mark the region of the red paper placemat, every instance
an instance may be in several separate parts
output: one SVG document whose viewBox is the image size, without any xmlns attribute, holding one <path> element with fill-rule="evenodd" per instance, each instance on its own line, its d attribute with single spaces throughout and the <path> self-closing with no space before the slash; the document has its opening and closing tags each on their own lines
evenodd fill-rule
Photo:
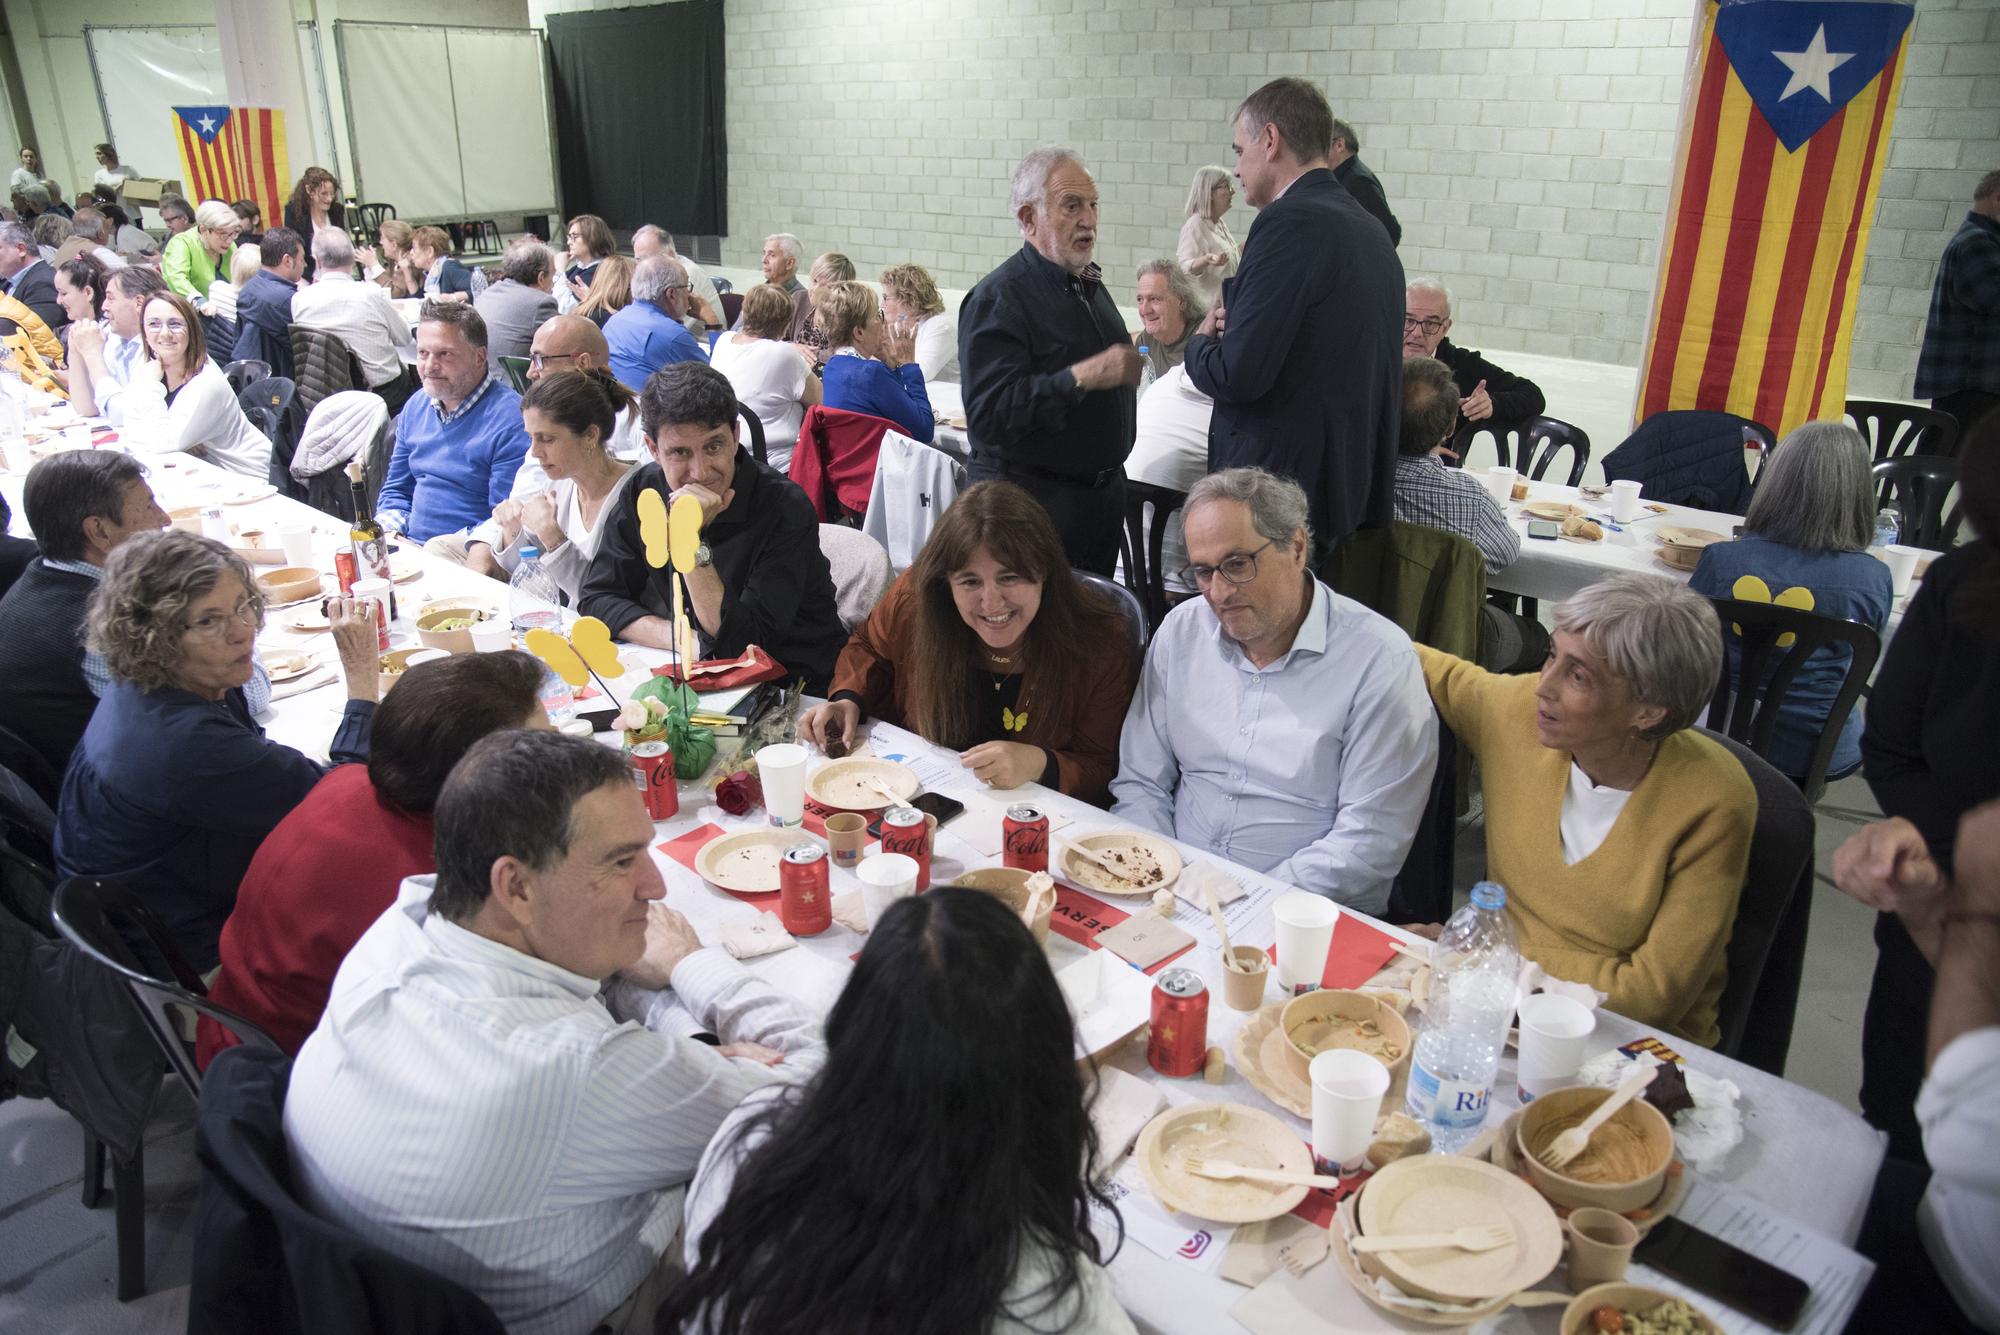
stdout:
<svg viewBox="0 0 2000 1335">
<path fill-rule="evenodd" d="M 1308 1188 L 1306 1195 L 1291 1213 L 1320 1228 L 1330 1227 L 1340 1201 L 1358 1191 L 1373 1175 L 1373 1171 L 1365 1167 L 1350 1177 L 1343 1177 L 1339 1188 Z"/>
<path fill-rule="evenodd" d="M 699 874 L 696 859 L 699 849 L 725 833 L 720 827 L 712 823 L 705 823 L 685 833 L 657 846 L 659 851 Z M 773 908 L 780 899 L 779 891 L 761 892 L 738 892 L 725 890 L 729 895 L 761 908 Z"/>
<path fill-rule="evenodd" d="M 1049 920 L 1052 930 L 1092 950 L 1099 949 L 1095 939 L 1098 933 L 1126 921 L 1131 915 L 1064 882 L 1057 880 L 1057 899 Z M 1193 948 L 1189 946 L 1144 971 L 1150 976 L 1157 973 Z"/>
<path fill-rule="evenodd" d="M 1378 972 L 1396 952 L 1396 939 L 1350 912 L 1342 912 L 1336 924 L 1321 982 L 1322 987 L 1332 989 L 1351 989 L 1363 985 Z M 1276 944 L 1268 949 L 1272 960 L 1276 960 Z"/>
</svg>

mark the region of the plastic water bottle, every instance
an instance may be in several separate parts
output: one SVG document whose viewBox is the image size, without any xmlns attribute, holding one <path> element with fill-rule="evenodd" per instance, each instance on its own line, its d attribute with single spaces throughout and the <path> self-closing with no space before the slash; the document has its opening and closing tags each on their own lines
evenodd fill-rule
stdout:
<svg viewBox="0 0 2000 1335">
<path fill-rule="evenodd" d="M 1137 392 L 1142 395 L 1156 377 L 1150 359 L 1150 350 L 1149 345 L 1142 344 L 1137 346 L 1137 350 L 1142 359 L 1142 373 Z"/>
<path fill-rule="evenodd" d="M 1427 1127 L 1438 1152 L 1455 1152 L 1475 1137 L 1483 1125 L 1504 1041 L 1515 1007 L 1520 958 L 1511 924 L 1504 911 L 1506 892 L 1498 883 L 1482 882 L 1474 886 L 1469 904 L 1454 914 L 1441 933 L 1433 957 L 1428 1007 L 1413 1054 L 1406 1104 L 1408 1113 Z"/>
<path fill-rule="evenodd" d="M 510 610 L 513 629 L 519 633 L 534 629 L 561 630 L 561 591 L 555 580 L 538 562 L 539 549 L 531 543 L 524 543 L 519 549 L 519 563 L 510 579 Z"/>
<path fill-rule="evenodd" d="M 552 670 L 545 668 L 542 684 L 538 690 L 538 698 L 552 725 L 558 729 L 571 718 L 574 704 L 574 693 L 568 683 Z"/>
<path fill-rule="evenodd" d="M 1874 547 L 1883 548 L 1898 543 L 1900 537 L 1901 521 L 1900 511 L 1892 505 L 1879 510 L 1876 522 L 1873 543 Z"/>
</svg>

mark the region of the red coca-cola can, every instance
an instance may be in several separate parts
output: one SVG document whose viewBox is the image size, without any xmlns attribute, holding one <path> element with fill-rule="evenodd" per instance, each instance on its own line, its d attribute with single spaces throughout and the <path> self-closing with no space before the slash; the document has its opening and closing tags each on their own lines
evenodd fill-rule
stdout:
<svg viewBox="0 0 2000 1335">
<path fill-rule="evenodd" d="M 820 844 L 799 844 L 786 850 L 780 861 L 780 920 L 786 930 L 796 936 L 819 934 L 831 925 L 830 890 L 827 852 Z"/>
<path fill-rule="evenodd" d="M 1003 822 L 1003 863 L 1004 867 L 1040 872 L 1048 871 L 1049 819 L 1041 810 L 1031 804 L 1014 804 L 1006 810 Z"/>
<path fill-rule="evenodd" d="M 931 858 L 931 843 L 929 825 L 924 813 L 912 807 L 896 807 L 886 811 L 881 820 L 881 852 L 885 854 L 895 853 L 910 857 L 917 863 L 916 892 L 921 893 L 928 889 L 930 882 Z"/>
<path fill-rule="evenodd" d="M 1151 1020 L 1147 1046 L 1147 1062 L 1157 1071 L 1171 1077 L 1186 1077 L 1203 1070 L 1207 1048 L 1206 1033 L 1209 999 L 1204 981 L 1198 972 L 1184 967 L 1165 970 L 1158 976 L 1151 1000 Z"/>
<path fill-rule="evenodd" d="M 359 576 L 357 563 L 352 550 L 337 550 L 334 555 L 335 572 L 337 577 L 339 590 L 342 596 L 351 596 L 353 584 Z"/>
<path fill-rule="evenodd" d="M 629 755 L 634 784 L 643 796 L 649 815 L 656 821 L 669 819 L 678 813 L 679 805 L 673 758 L 668 744 L 660 740 L 635 744 Z"/>
</svg>

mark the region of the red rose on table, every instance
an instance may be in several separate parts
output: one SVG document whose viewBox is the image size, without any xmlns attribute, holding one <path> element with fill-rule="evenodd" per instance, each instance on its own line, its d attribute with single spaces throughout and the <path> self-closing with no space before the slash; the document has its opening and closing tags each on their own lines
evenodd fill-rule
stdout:
<svg viewBox="0 0 2000 1335">
<path fill-rule="evenodd" d="M 747 771 L 734 774 L 717 785 L 715 797 L 718 807 L 728 815 L 741 815 L 764 802 L 758 777 Z"/>
</svg>

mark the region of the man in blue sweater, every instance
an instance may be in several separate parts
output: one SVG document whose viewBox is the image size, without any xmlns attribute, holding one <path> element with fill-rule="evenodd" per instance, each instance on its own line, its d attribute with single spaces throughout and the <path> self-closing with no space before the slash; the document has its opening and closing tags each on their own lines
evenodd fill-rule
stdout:
<svg viewBox="0 0 2000 1335">
<path fill-rule="evenodd" d="M 706 362 L 706 357 L 683 323 L 687 314 L 689 283 L 685 272 L 674 259 L 661 254 L 638 262 L 631 280 L 632 302 L 606 320 L 603 329 L 610 351 L 610 367 L 619 380 L 637 393 L 642 391 L 651 374 L 670 364 L 683 361 Z"/>
<path fill-rule="evenodd" d="M 384 528 L 419 542 L 465 530 L 484 521 L 511 492 L 513 480 L 529 448 L 518 395 L 489 370 L 485 321 L 470 304 L 425 302 L 417 334 L 418 370 L 424 393 L 410 398 L 396 419 L 396 444 L 375 513 Z"/>
</svg>

